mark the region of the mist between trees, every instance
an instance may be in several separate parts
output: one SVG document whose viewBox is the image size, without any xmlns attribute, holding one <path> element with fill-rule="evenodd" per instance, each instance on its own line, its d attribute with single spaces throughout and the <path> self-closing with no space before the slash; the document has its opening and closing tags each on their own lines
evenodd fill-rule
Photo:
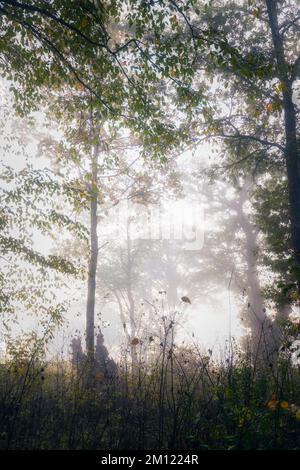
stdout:
<svg viewBox="0 0 300 470">
<path fill-rule="evenodd" d="M 1 136 L 0 283 L 1 330 L 0 449 L 299 449 L 300 403 L 300 174 L 299 169 L 300 11 L 296 0 L 91 1 L 0 1 Z"/>
</svg>

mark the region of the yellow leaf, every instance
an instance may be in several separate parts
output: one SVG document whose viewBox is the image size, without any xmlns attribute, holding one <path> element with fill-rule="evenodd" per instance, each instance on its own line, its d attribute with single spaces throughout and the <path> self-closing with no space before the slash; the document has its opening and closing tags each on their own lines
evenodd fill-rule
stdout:
<svg viewBox="0 0 300 470">
<path fill-rule="evenodd" d="M 278 400 L 274 399 L 272 399 L 268 401 L 266 405 L 267 405 L 268 408 L 273 409 L 275 408 L 278 403 Z"/>
<path fill-rule="evenodd" d="M 273 108 L 273 104 L 272 103 L 268 103 L 266 107 L 268 112 L 272 112 Z"/>
<path fill-rule="evenodd" d="M 84 89 L 84 87 L 81 83 L 77 83 L 75 86 L 76 90 L 81 91 L 85 90 Z"/>
<path fill-rule="evenodd" d="M 88 26 L 88 19 L 85 17 L 84 17 L 81 22 L 80 24 L 81 28 L 86 28 L 84 27 Z"/>
<path fill-rule="evenodd" d="M 21 375 L 25 375 L 27 373 L 28 367 L 26 366 L 21 366 L 18 371 Z"/>
<path fill-rule="evenodd" d="M 257 18 L 258 18 L 260 14 L 260 10 L 259 9 L 255 9 L 252 11 L 252 15 Z"/>
<path fill-rule="evenodd" d="M 287 401 L 283 400 L 281 401 L 280 402 L 280 407 L 283 409 L 288 409 L 289 407 L 289 403 Z"/>
<path fill-rule="evenodd" d="M 276 86 L 276 91 L 281 92 L 284 90 L 284 84 L 283 82 L 279 82 Z"/>
</svg>

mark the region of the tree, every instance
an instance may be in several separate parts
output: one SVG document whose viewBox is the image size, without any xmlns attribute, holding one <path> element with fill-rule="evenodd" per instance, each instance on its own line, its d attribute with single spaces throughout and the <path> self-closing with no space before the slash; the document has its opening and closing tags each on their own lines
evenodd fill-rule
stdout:
<svg viewBox="0 0 300 470">
<path fill-rule="evenodd" d="M 61 112 L 62 101 L 66 106 L 66 99 L 70 98 L 66 107 L 69 119 L 76 115 L 79 106 L 83 113 L 88 107 L 97 115 L 97 121 L 119 120 L 124 122 L 142 135 L 144 150 L 160 155 L 164 153 L 167 145 L 174 148 L 182 136 L 174 124 L 163 119 L 160 109 L 160 101 L 153 97 L 153 80 L 158 82 L 150 65 L 151 60 L 136 37 L 127 37 L 128 29 L 124 36 L 116 26 L 117 22 L 124 19 L 125 9 L 112 0 L 104 6 L 99 2 L 82 2 L 74 8 L 68 2 L 60 1 L 49 2 L 43 1 L 26 3 L 4 0 L 0 5 L 2 16 L 3 41 L 2 56 L 2 70 L 5 77 L 12 81 L 11 87 L 15 97 L 15 104 L 19 113 L 24 114 L 30 110 L 37 109 L 39 103 L 50 101 L 53 110 L 58 118 L 65 119 L 66 115 Z M 91 225 L 90 229 L 91 243 L 91 254 L 89 264 L 89 272 L 87 310 L 87 348 L 93 356 L 94 344 L 94 321 L 95 287 L 98 248 L 97 239 L 97 194 L 98 190 L 95 186 L 98 169 L 98 146 L 96 142 L 91 165 L 91 185 L 88 189 L 90 200 Z M 131 58 L 128 68 L 123 58 Z M 125 36 L 124 42 L 120 44 L 118 39 Z M 98 138 L 94 135 L 89 137 L 91 141 Z M 143 25 L 145 29 L 145 19 L 142 12 Z M 74 89 L 78 94 L 74 100 Z M 50 95 L 54 96 L 55 100 L 51 101 Z"/>
<path fill-rule="evenodd" d="M 1 68 L 4 77 L 10 80 L 15 99 L 15 105 L 19 113 L 25 114 L 33 109 L 37 110 L 40 103 L 49 101 L 49 94 L 59 95 L 61 90 L 86 91 L 79 101 L 81 109 L 91 105 L 98 110 L 102 121 L 109 119 L 121 120 L 142 136 L 145 152 L 154 153 L 162 157 L 167 149 L 174 148 L 181 143 L 185 132 L 176 125 L 175 110 L 164 107 L 167 115 L 163 117 L 161 91 L 165 94 L 166 80 L 162 74 L 159 66 L 154 66 L 149 45 L 142 46 L 141 35 L 147 31 L 148 9 L 152 10 L 152 5 L 112 0 L 105 2 L 85 0 L 75 4 L 62 0 L 56 0 L 50 3 L 45 0 L 21 2 L 9 0 L 3 0 L 0 4 L 2 33 Z M 155 5 L 153 21 L 158 21 L 165 30 L 164 16 Z M 131 10 L 137 14 L 134 25 L 132 21 Z M 56 110 L 59 115 L 62 110 Z"/>
<path fill-rule="evenodd" d="M 277 64 L 277 75 L 280 81 L 283 96 L 282 107 L 284 116 L 285 136 L 285 147 L 284 151 L 285 155 L 287 174 L 289 201 L 289 209 L 291 229 L 291 238 L 294 255 L 296 276 L 299 296 L 300 296 L 300 175 L 299 162 L 300 158 L 298 144 L 297 140 L 296 107 L 293 101 L 293 83 L 300 74 L 300 54 L 291 64 L 287 58 L 288 49 L 285 44 L 285 36 L 287 32 L 299 19 L 295 16 L 290 19 L 288 23 L 279 25 L 278 18 L 278 2 L 274 0 L 266 0 L 267 12 L 268 12 L 269 26 L 271 31 L 274 50 L 274 54 Z"/>
<path fill-rule="evenodd" d="M 299 74 L 299 58 L 292 35 L 299 36 L 299 31 L 296 4 L 289 2 L 265 1 L 265 6 L 251 2 L 244 2 L 238 6 L 230 2 L 225 5 L 221 2 L 216 2 L 208 13 L 206 19 L 210 24 L 214 24 L 220 36 L 220 46 L 218 51 L 211 54 L 211 61 L 208 65 L 212 73 L 216 73 L 222 85 L 228 80 L 226 87 L 235 99 L 228 103 L 228 113 L 217 110 L 214 119 L 211 110 L 207 110 L 208 120 L 208 135 L 218 137 L 231 146 L 248 144 L 246 153 L 240 163 L 250 158 L 259 165 L 262 158 L 275 161 L 282 157 L 285 161 L 288 187 L 291 240 L 294 259 L 294 274 L 299 291 L 299 226 L 300 208 L 299 153 L 297 142 L 297 107 L 293 101 L 293 87 Z M 248 36 L 244 35 L 244 23 L 247 19 Z M 190 27 L 197 35 L 197 24 Z M 225 99 L 229 94 L 220 92 Z M 235 91 L 238 84 L 240 92 Z"/>
<path fill-rule="evenodd" d="M 66 204 L 73 200 L 74 192 L 67 180 L 63 180 L 49 170 L 34 168 L 34 162 L 28 163 L 29 156 L 33 151 L 34 137 L 28 137 L 36 132 L 34 123 L 15 117 L 7 101 L 3 103 L 1 121 L 1 152 L 2 156 L 1 189 L 0 193 L 1 203 L 0 245 L 1 253 L 1 296 L 0 307 L 2 320 L 9 338 L 12 324 L 17 324 L 21 314 L 25 314 L 30 326 L 30 315 L 34 315 L 35 321 L 34 329 L 42 328 L 45 341 L 51 338 L 56 327 L 61 324 L 68 303 L 62 299 L 57 301 L 57 284 L 63 285 L 67 277 L 75 278 L 81 276 L 81 265 L 77 262 L 72 262 L 65 256 L 60 256 L 42 247 L 38 240 L 45 240 L 45 244 L 50 246 L 50 238 L 58 229 L 63 233 L 73 233 L 76 239 L 85 239 L 86 233 L 85 228 L 62 210 L 53 200 L 64 199 Z"/>
<path fill-rule="evenodd" d="M 136 181 L 130 173 L 132 162 L 128 164 L 124 158 L 127 152 L 135 150 L 136 144 L 134 139 L 123 135 L 124 129 L 118 130 L 115 123 L 102 123 L 97 111 L 91 106 L 89 110 L 79 112 L 58 122 L 64 137 L 60 140 L 47 136 L 42 143 L 43 149 L 47 151 L 52 163 L 61 174 L 72 174 L 74 187 L 78 192 L 78 200 L 73 210 L 78 211 L 84 223 L 89 216 L 89 249 L 84 244 L 81 255 L 87 260 L 87 274 L 86 331 L 86 350 L 92 373 L 94 358 L 95 318 L 96 287 L 98 260 L 98 254 L 101 247 L 98 242 L 99 234 L 104 227 L 98 224 L 108 217 L 109 207 L 117 205 L 122 198 L 131 196 L 131 198 L 141 196 L 142 192 L 142 183 L 136 187 Z M 78 98 L 76 93 L 72 100 L 68 93 L 65 102 L 65 108 L 71 107 L 73 109 Z M 115 171 L 121 182 L 116 184 L 114 176 L 110 176 Z M 51 108 L 52 113 L 57 109 L 58 103 L 52 103 Z M 120 160 L 119 152 L 123 151 L 123 161 Z M 138 156 L 134 156 L 133 163 L 137 160 Z M 121 178 L 125 179 L 124 184 Z"/>
</svg>

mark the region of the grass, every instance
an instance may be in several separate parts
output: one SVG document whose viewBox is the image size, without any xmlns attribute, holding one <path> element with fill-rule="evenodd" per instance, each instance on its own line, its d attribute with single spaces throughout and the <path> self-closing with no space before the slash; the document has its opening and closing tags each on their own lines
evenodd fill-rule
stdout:
<svg viewBox="0 0 300 470">
<path fill-rule="evenodd" d="M 133 374 L 124 359 L 118 366 L 118 376 L 108 379 L 98 373 L 95 378 L 95 387 L 86 387 L 84 366 L 74 370 L 68 362 L 15 359 L 1 364 L 0 373 L 0 449 L 103 449 L 107 450 L 128 449 L 192 449 L 196 450 L 213 449 L 300 449 L 300 377 L 299 368 L 293 366 L 288 358 L 280 358 L 272 364 L 252 363 L 251 356 L 237 351 L 229 358 L 217 364 L 210 355 L 204 356 L 192 348 L 159 354 L 146 364 L 140 365 Z"/>
</svg>

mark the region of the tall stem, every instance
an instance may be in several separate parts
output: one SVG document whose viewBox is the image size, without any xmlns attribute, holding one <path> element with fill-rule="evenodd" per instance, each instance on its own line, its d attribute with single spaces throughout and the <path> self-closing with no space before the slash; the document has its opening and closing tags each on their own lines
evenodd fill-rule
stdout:
<svg viewBox="0 0 300 470">
<path fill-rule="evenodd" d="M 97 270 L 98 252 L 97 218 L 98 198 L 98 186 L 97 182 L 98 176 L 98 168 L 99 146 L 97 143 L 93 149 L 91 165 L 91 171 L 92 175 L 91 179 L 90 200 L 90 253 L 88 271 L 88 288 L 86 310 L 86 349 L 88 358 L 94 360 L 94 351 L 95 341 L 94 337 L 95 313 L 96 274 Z"/>
</svg>

